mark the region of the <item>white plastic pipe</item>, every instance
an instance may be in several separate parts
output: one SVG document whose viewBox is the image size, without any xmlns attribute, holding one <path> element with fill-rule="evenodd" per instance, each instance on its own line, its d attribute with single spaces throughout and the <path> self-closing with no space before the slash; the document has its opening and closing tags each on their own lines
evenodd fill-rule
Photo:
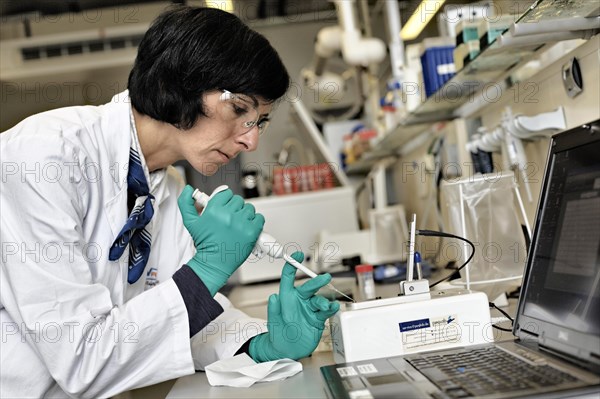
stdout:
<svg viewBox="0 0 600 399">
<path fill-rule="evenodd" d="M 358 31 L 358 26 L 357 28 L 354 10 L 354 6 L 355 0 L 336 0 L 335 2 L 337 6 L 338 18 L 342 24 L 343 30 L 346 31 Z"/>
<path fill-rule="evenodd" d="M 328 26 L 330 27 L 325 27 L 320 30 L 317 36 L 317 40 L 315 44 L 315 51 L 320 57 L 328 58 L 332 56 L 341 49 L 341 39 L 342 31 L 339 26 Z"/>
<path fill-rule="evenodd" d="M 327 59 L 333 56 L 336 52 L 341 50 L 341 40 L 342 32 L 340 26 L 331 26 L 322 28 L 317 35 L 315 46 L 314 75 L 321 76 L 324 72 Z"/>
<path fill-rule="evenodd" d="M 355 0 L 335 0 L 337 6 L 338 18 L 343 28 L 341 44 L 342 55 L 346 63 L 353 65 L 367 66 L 372 63 L 380 62 L 385 58 L 386 52 L 385 44 L 379 38 L 363 38 L 360 31 L 357 26 L 356 22 L 354 6 Z"/>
<path fill-rule="evenodd" d="M 384 162 L 378 162 L 372 169 L 368 176 L 372 181 L 374 209 L 381 210 L 387 207 L 387 197 L 386 176 L 386 172 L 388 165 Z"/>
<path fill-rule="evenodd" d="M 404 63 L 404 49 L 403 42 L 400 37 L 401 26 L 401 22 L 399 10 L 399 4 L 397 0 L 385 0 L 386 12 L 389 30 L 388 34 L 389 38 L 390 59 L 392 68 L 392 74 L 397 80 L 401 80 L 405 77 L 402 76 L 402 71 Z"/>
<path fill-rule="evenodd" d="M 318 148 L 321 154 L 324 154 L 327 162 L 333 165 L 336 165 L 338 161 L 331 154 L 323 139 L 321 132 L 301 99 L 296 100 L 298 101 L 291 101 L 292 107 L 302 124 L 313 141 L 312 141 Z M 334 166 L 333 171 L 341 186 L 350 186 L 350 181 L 342 169 Z"/>
<path fill-rule="evenodd" d="M 539 114 L 532 116 L 519 115 L 515 116 L 511 125 L 509 125 L 509 130 L 511 134 L 523 139 L 532 139 L 536 137 L 548 137 L 557 132 L 558 131 L 566 129 L 566 124 L 563 107 L 561 106 L 554 111 Z"/>
</svg>

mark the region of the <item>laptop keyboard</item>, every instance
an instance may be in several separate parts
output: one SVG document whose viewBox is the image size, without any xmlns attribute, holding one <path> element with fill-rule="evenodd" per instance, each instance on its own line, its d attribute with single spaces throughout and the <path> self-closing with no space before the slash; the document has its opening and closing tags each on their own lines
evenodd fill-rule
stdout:
<svg viewBox="0 0 600 399">
<path fill-rule="evenodd" d="M 422 354 L 414 357 L 405 358 L 409 363 L 423 374 L 451 398 L 460 398 L 493 394 L 555 386 L 560 384 L 578 381 L 575 377 L 560 371 L 547 365 L 534 366 L 496 347 L 488 347 L 484 348 L 477 348 L 458 353 L 427 355 Z"/>
</svg>

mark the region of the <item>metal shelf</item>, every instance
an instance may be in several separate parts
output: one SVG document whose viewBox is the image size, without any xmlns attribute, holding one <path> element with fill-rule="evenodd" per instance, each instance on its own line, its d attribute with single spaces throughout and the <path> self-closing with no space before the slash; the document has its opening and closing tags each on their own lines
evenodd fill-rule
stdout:
<svg viewBox="0 0 600 399">
<path fill-rule="evenodd" d="M 381 158 L 397 155 L 399 149 L 408 142 L 429 129 L 433 123 L 450 120 L 458 116 L 456 112 L 460 107 L 469 102 L 473 102 L 481 95 L 481 91 L 491 84 L 500 84 L 504 90 L 503 80 L 510 76 L 511 72 L 531 58 L 544 45 L 536 45 L 532 46 L 506 49 L 499 46 L 495 41 L 463 68 L 442 87 L 402 121 L 399 126 L 381 138 L 374 148 L 366 153 L 358 160 L 347 167 L 346 174 L 367 174 L 373 165 Z"/>
<path fill-rule="evenodd" d="M 600 26 L 597 16 L 598 3 L 592 2 L 566 3 L 558 0 L 539 0 L 514 22 L 512 26 L 468 63 L 440 89 L 426 100 L 408 116 L 406 123 L 415 123 L 439 121 L 461 116 L 455 112 L 467 102 L 475 101 L 488 84 L 498 84 L 504 89 L 506 80 L 513 72 L 532 58 L 545 45 L 576 38 L 589 38 L 585 31 L 597 33 Z"/>
<path fill-rule="evenodd" d="M 513 71 L 533 57 L 536 52 L 545 45 L 537 44 L 525 47 L 511 48 L 502 48 L 495 41 L 448 81 L 436 93 L 432 95 L 407 117 L 407 123 L 418 123 L 424 121 L 432 122 L 446 120 L 459 116 L 454 112 L 468 102 L 473 102 L 482 95 L 482 91 L 492 85 L 498 84 L 504 86 L 503 82 Z"/>
<path fill-rule="evenodd" d="M 368 152 L 360 159 L 347 167 L 347 174 L 366 173 L 379 159 L 392 155 L 397 155 L 400 148 L 411 140 L 425 132 L 436 122 L 446 121 L 476 112 L 487 104 L 485 100 L 485 90 L 495 84 L 499 90 L 505 90 L 513 83 L 511 78 L 519 68 L 535 57 L 540 50 L 548 44 L 575 38 L 587 38 L 585 30 L 596 35 L 600 27 L 596 13 L 597 5 L 582 2 L 578 5 L 565 6 L 558 0 L 539 0 L 516 20 L 514 24 L 459 71 L 434 94 L 429 97 L 406 117 L 398 126 L 387 134 Z M 521 30 L 530 30 L 534 33 L 544 28 L 551 31 L 555 25 L 562 33 L 553 36 L 547 40 L 540 40 L 540 35 L 531 35 L 529 42 L 521 37 L 515 39 L 516 24 L 521 23 Z M 571 34 L 571 29 L 578 32 Z M 570 18 L 569 24 L 564 22 Z"/>
<path fill-rule="evenodd" d="M 376 162 L 386 157 L 398 155 L 398 150 L 407 143 L 431 128 L 431 123 L 423 123 L 419 124 L 406 124 L 400 125 L 383 137 L 375 144 L 374 148 L 367 152 L 358 160 L 347 166 L 345 173 L 349 175 L 358 174 L 365 174 L 369 172 Z"/>
</svg>

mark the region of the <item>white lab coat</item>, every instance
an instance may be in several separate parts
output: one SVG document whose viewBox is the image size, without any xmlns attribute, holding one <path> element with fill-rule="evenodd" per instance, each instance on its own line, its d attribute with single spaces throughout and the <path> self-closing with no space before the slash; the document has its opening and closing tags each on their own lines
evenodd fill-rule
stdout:
<svg viewBox="0 0 600 399">
<path fill-rule="evenodd" d="M 134 285 L 127 284 L 128 251 L 117 261 L 108 261 L 108 251 L 128 216 L 126 179 L 131 141 L 129 95 L 125 92 L 116 96 L 107 105 L 70 107 L 46 112 L 29 118 L 1 135 L 2 188 L 0 192 L 1 231 L 0 320 L 2 328 L 0 397 L 106 397 L 131 389 L 190 374 L 221 358 L 232 356 L 247 339 L 265 330 L 265 321 L 247 317 L 220 294 L 215 297 L 226 311 L 190 340 L 187 312 L 178 288 L 170 276 L 192 257 L 195 250 L 189 233 L 184 228 L 176 202 L 183 183 L 173 168 L 154 174 L 155 196 L 151 255 L 144 274 Z"/>
</svg>

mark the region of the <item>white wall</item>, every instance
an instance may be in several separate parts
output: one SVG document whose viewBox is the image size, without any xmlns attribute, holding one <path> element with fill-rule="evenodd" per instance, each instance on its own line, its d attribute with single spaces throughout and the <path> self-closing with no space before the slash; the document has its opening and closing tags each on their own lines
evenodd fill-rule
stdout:
<svg viewBox="0 0 600 399">
<path fill-rule="evenodd" d="M 135 57 L 135 51 L 130 51 L 129 60 L 118 67 L 81 69 L 75 72 L 38 73 L 24 78 L 7 80 L 0 69 L 0 79 L 2 94 L 0 100 L 0 131 L 6 130 L 28 116 L 52 109 L 75 105 L 99 105 L 110 101 L 112 96 L 126 89 L 128 75 Z M 161 2 L 150 4 L 137 4 L 119 7 L 102 8 L 83 12 L 44 16 L 30 16 L 30 22 L 32 38 L 37 39 L 49 35 L 69 33 L 77 40 L 79 32 L 95 31 L 113 27 L 124 27 L 147 24 L 162 11 L 169 2 Z M 1 24 L 0 54 L 6 57 L 7 40 L 24 38 L 23 22 L 17 17 Z M 55 64 L 60 61 L 50 60 L 42 62 L 47 66 Z M 109 58 L 110 54 L 102 55 Z"/>
</svg>

